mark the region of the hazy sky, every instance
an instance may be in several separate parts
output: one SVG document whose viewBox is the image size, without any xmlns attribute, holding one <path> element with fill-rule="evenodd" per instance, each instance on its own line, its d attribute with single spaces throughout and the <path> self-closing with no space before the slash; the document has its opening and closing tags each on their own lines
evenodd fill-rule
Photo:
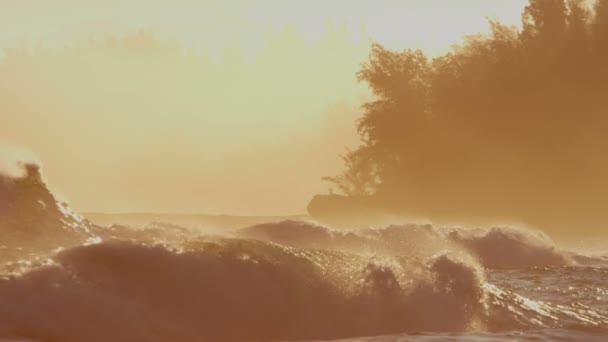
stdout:
<svg viewBox="0 0 608 342">
<path fill-rule="evenodd" d="M 362 27 L 375 39 L 388 46 L 401 48 L 406 45 L 443 50 L 464 34 L 485 30 L 487 26 L 486 17 L 497 17 L 507 24 L 519 24 L 525 0 L 463 0 L 455 1 L 433 0 L 371 0 L 358 1 L 338 0 L 324 1 L 260 0 L 256 1 L 230 0 L 176 0 L 170 1 L 128 0 L 2 0 L 2 10 L 0 14 L 0 40 L 3 45 L 40 44 L 45 45 L 68 42 L 108 32 L 127 33 L 142 29 L 195 46 L 203 45 L 220 46 L 240 40 L 253 47 L 260 30 L 280 27 L 286 24 L 295 25 L 309 38 L 319 37 L 327 21 L 345 22 L 356 36 Z"/>
<path fill-rule="evenodd" d="M 31 59 L 18 55 L 0 60 L 0 141 L 30 149 L 41 159 L 47 179 L 78 211 L 136 211 L 195 212 L 245 214 L 278 214 L 303 212 L 310 197 L 326 188 L 319 177 L 336 174 L 341 165 L 338 155 L 357 143 L 354 122 L 359 112 L 357 108 L 368 92 L 356 82 L 355 73 L 366 56 L 370 38 L 392 48 L 421 47 L 431 54 L 443 53 L 462 35 L 487 30 L 486 16 L 499 18 L 506 24 L 518 24 L 525 0 L 280 1 L 108 0 L 0 0 L 0 48 L 35 48 Z M 108 33 L 124 38 L 141 30 L 151 33 L 121 40 L 122 47 L 135 53 L 128 54 L 99 40 Z M 192 53 L 171 45 L 162 53 L 154 37 L 193 49 Z M 92 37 L 99 43 L 85 46 L 81 45 Z M 199 54 L 203 47 L 211 61 Z M 335 27 L 327 32 L 330 19 Z"/>
</svg>

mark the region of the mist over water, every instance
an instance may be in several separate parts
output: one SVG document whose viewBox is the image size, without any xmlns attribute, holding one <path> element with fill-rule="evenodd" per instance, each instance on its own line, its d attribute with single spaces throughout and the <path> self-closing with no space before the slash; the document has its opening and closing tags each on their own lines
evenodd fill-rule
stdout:
<svg viewBox="0 0 608 342">
<path fill-rule="evenodd" d="M 365 87 L 356 83 L 354 73 L 367 54 L 369 43 L 365 38 L 353 42 L 343 26 L 327 24 L 318 40 L 308 41 L 292 26 L 268 32 L 259 51 L 250 55 L 240 44 L 216 51 L 190 49 L 145 31 L 115 35 L 109 34 L 81 40 L 60 47 L 7 48 L 5 57 L 0 59 L 0 111 L 0 132 L 3 141 L 33 149 L 48 165 L 46 175 L 80 210 L 112 212 L 178 212 L 237 213 L 243 215 L 300 214 L 308 198 L 327 189 L 321 178 L 340 169 L 339 155 L 358 142 L 354 126 L 360 100 L 369 94 Z M 267 196 L 263 205 L 254 199 L 262 193 L 277 193 L 289 189 L 283 196 Z M 116 198 L 115 192 L 127 192 L 123 198 Z"/>
<path fill-rule="evenodd" d="M 32 149 L 0 145 L 0 341 L 284 341 L 605 340 L 608 335 L 608 255 L 605 225 L 608 167 L 605 112 L 608 71 L 608 0 L 463 0 L 454 5 L 435 0 L 381 1 L 352 4 L 340 1 L 295 3 L 271 1 L 251 3 L 175 0 L 185 7 L 136 0 L 99 2 L 85 10 L 71 0 L 57 0 L 57 8 L 37 7 L 51 16 L 28 22 L 39 15 L 26 10 L 22 25 L 7 17 L 28 8 L 9 0 L 0 18 L 15 29 L 0 32 L 0 61 L 0 135 L 3 141 Z M 26 38 L 16 49 L 5 38 L 59 20 L 68 5 L 82 16 L 113 12 L 147 8 L 127 24 L 89 37 L 63 32 L 76 23 L 64 18 L 65 27 L 43 37 L 44 45 Z M 167 37 L 172 20 L 177 33 L 207 31 L 202 44 Z M 84 21 L 90 34 L 116 24 Z M 501 8 L 502 15 L 479 23 L 479 13 Z M 365 28 L 353 29 L 359 21 L 371 25 L 379 41 L 370 41 Z M 218 20 L 196 13 L 216 3 Z M 144 22 L 158 24 L 150 30 L 130 30 Z M 343 23 L 322 22 L 329 15 L 346 19 Z M 268 20 L 271 29 L 262 29 L 255 21 Z M 268 6 L 282 13 L 273 16 Z"/>
<path fill-rule="evenodd" d="M 135 226 L 114 225 L 98 226 L 72 212 L 66 205 L 58 202 L 41 179 L 39 165 L 25 165 L 22 176 L 4 178 L 12 192 L 3 192 L 1 231 L 4 237 L 0 258 L 0 338 L 42 341 L 164 341 L 317 340 L 424 333 L 490 338 L 506 337 L 513 330 L 521 330 L 521 339 L 545 334 L 546 339 L 567 328 L 566 338 L 601 336 L 608 321 L 608 289 L 606 285 L 608 258 L 579 255 L 559 248 L 543 233 L 501 226 L 488 230 L 415 224 L 405 224 L 353 230 L 336 229 L 310 221 L 275 221 L 234 229 L 217 230 L 203 225 L 182 226 L 159 222 Z"/>
</svg>

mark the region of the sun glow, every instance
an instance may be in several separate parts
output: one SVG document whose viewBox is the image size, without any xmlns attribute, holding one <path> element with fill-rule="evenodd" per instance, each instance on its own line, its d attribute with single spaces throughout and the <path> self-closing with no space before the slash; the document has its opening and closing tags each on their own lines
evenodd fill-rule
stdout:
<svg viewBox="0 0 608 342">
<path fill-rule="evenodd" d="M 247 214 L 301 212 L 312 195 L 328 188 L 319 178 L 336 173 L 341 167 L 340 153 L 359 143 L 354 125 L 362 100 L 369 96 L 364 84 L 357 84 L 355 74 L 368 54 L 371 41 L 377 41 L 391 49 L 420 48 L 431 56 L 444 53 L 464 35 L 488 30 L 487 17 L 496 17 L 506 24 L 518 24 L 525 0 L 474 0 L 282 1 L 276 0 L 244 1 L 149 1 L 3 0 L 0 15 L 0 89 L 0 137 L 33 150 L 45 161 L 45 175 L 74 203 L 77 210 L 138 211 L 236 212 Z M 289 188 L 288 195 L 274 196 L 265 203 L 255 200 L 262 193 L 280 193 Z M 117 192 L 130 194 L 116 199 Z M 247 173 L 242 173 L 242 164 L 247 164 Z M 157 184 L 152 189 L 141 184 Z"/>
<path fill-rule="evenodd" d="M 497 18 L 507 24 L 518 25 L 526 0 L 468 0 L 454 1 L 432 0 L 325 1 L 296 1 L 262 0 L 254 2 L 233 0 L 229 1 L 210 0 L 202 1 L 181 0 L 173 1 L 151 1 L 131 0 L 89 1 L 61 0 L 50 2 L 27 0 L 4 0 L 0 17 L 0 44 L 4 46 L 27 44 L 31 46 L 71 42 L 77 38 L 84 39 L 109 33 L 125 34 L 140 30 L 148 31 L 167 39 L 171 39 L 192 47 L 206 47 L 215 50 L 237 45 L 250 52 L 260 49 L 267 34 L 287 26 L 293 27 L 305 38 L 311 40 L 319 39 L 323 34 L 329 22 L 345 27 L 353 39 L 373 39 L 390 48 L 412 47 L 425 49 L 429 52 L 444 52 L 464 35 L 487 31 L 487 18 Z"/>
</svg>

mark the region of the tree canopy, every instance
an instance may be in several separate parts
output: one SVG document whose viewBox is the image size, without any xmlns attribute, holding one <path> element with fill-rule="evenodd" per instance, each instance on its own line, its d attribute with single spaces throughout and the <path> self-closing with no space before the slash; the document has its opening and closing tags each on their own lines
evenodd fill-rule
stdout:
<svg viewBox="0 0 608 342">
<path fill-rule="evenodd" d="M 342 192 L 350 196 L 370 195 L 388 208 L 438 219 L 511 220 L 546 227 L 598 226 L 603 220 L 603 213 L 608 212 L 608 48 L 608 0 L 599 0 L 590 8 L 584 0 L 531 0 L 522 15 L 522 28 L 508 27 L 497 21 L 490 21 L 491 34 L 469 36 L 448 54 L 432 59 L 419 50 L 391 51 L 376 43 L 372 47 L 369 58 L 357 74 L 359 80 L 368 84 L 375 98 L 363 105 L 357 127 L 363 144 L 345 156 L 345 171 L 340 176 L 327 178 Z"/>
</svg>

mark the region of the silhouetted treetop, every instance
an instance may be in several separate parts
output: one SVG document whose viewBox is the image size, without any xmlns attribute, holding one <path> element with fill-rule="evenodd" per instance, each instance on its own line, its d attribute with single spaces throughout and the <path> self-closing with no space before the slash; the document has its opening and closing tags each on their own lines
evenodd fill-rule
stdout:
<svg viewBox="0 0 608 342">
<path fill-rule="evenodd" d="M 439 218 L 477 217 L 481 220 L 510 219 L 545 226 L 599 225 L 608 204 L 608 139 L 605 134 L 608 127 L 608 0 L 598 0 L 591 9 L 584 0 L 530 0 L 523 13 L 521 30 L 491 20 L 489 34 L 469 36 L 449 53 L 431 60 L 421 51 L 406 50 L 399 52 L 388 50 L 376 42 L 372 46 L 368 62 L 364 63 L 357 75 L 359 80 L 368 84 L 375 97 L 363 105 L 357 128 L 364 144 L 344 157 L 346 169 L 342 175 L 328 179 L 346 194 L 372 194 L 376 201 L 394 209 Z"/>
</svg>

